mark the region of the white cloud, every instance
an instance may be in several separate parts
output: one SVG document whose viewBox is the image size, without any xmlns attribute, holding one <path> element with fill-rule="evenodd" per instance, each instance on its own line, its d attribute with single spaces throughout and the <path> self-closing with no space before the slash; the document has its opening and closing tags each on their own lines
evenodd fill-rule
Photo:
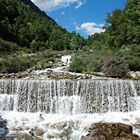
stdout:
<svg viewBox="0 0 140 140">
<path fill-rule="evenodd" d="M 78 8 L 83 5 L 86 1 L 87 0 L 32 0 L 32 2 L 33 2 L 41 9 L 45 11 L 50 11 L 54 10 L 58 8 L 65 7 L 69 6 L 73 4 L 75 5 L 75 8 Z"/>
<path fill-rule="evenodd" d="M 84 4 L 85 4 L 86 0 L 79 0 L 79 1 L 76 6 L 75 9 L 76 7 L 76 9 L 80 7 Z"/>
<path fill-rule="evenodd" d="M 96 33 L 100 33 L 105 31 L 105 29 L 103 29 L 104 24 L 97 24 L 94 22 L 88 22 L 81 24 L 81 26 L 77 28 L 76 26 L 76 29 L 83 30 L 89 35 L 92 35 Z"/>
</svg>

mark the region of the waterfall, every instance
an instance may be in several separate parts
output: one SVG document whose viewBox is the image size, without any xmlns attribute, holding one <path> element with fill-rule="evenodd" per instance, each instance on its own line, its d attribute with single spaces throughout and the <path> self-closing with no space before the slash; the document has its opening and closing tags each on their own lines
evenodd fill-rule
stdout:
<svg viewBox="0 0 140 140">
<path fill-rule="evenodd" d="M 102 113 L 110 111 L 111 112 L 127 112 L 137 110 L 139 110 L 140 106 L 140 81 L 136 80 L 0 80 L 0 110 L 7 111 L 30 112 L 42 112 L 54 114 L 71 114 L 94 113 Z"/>
</svg>

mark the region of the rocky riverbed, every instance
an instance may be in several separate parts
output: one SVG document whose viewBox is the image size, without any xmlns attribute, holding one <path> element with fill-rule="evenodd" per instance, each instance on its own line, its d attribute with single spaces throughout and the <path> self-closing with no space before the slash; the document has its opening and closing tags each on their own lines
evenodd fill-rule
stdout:
<svg viewBox="0 0 140 140">
<path fill-rule="evenodd" d="M 7 124 L 6 131 L 8 129 L 10 130 L 5 132 L 9 132 L 6 136 L 6 140 L 15 140 L 14 138 L 16 138 L 16 140 L 139 140 L 139 136 L 140 126 L 139 124 L 140 120 L 139 112 L 137 110 L 136 112 L 126 113 L 105 113 L 101 115 L 102 114 L 88 114 L 72 115 L 50 114 L 31 113 L 11 112 L 1 112 L 3 118 L 6 118 L 7 122 Z"/>
<path fill-rule="evenodd" d="M 17 111 L 5 111 L 7 110 L 0 111 L 2 117 L 0 117 L 0 140 L 59 140 L 139 140 L 140 130 L 140 113 L 138 109 L 136 112 L 121 113 L 117 112 L 100 113 L 86 114 L 69 115 L 67 114 L 49 114 L 43 113 L 16 112 L 20 110 L 19 107 Z M 111 79 L 113 78 L 107 77 L 102 73 L 94 73 L 90 75 L 88 74 L 76 73 L 72 73 L 68 71 L 69 62 L 70 60 L 70 56 L 68 60 L 67 57 L 63 57 L 62 62 L 60 66 L 56 68 L 51 68 L 40 70 L 29 71 L 20 73 L 6 74 L 0 74 L 0 78 L 5 79 Z M 140 79 L 140 72 L 129 72 L 127 76 L 131 79 Z M 135 88 L 132 83 L 131 89 L 132 87 L 132 93 L 137 94 L 137 92 Z M 12 101 L 13 96 L 9 96 L 8 99 Z M 21 88 L 16 92 L 21 92 L 23 95 Z M 122 91 L 123 86 L 121 86 L 120 91 Z M 49 97 L 53 97 L 51 93 Z M 54 105 L 52 101 L 50 105 Z M 102 92 L 100 90 L 96 92 Z M 7 94 L 3 97 L 7 97 Z M 13 89 L 11 87 L 11 92 Z M 23 101 L 21 103 L 25 104 Z M 136 88 L 139 90 L 139 87 Z M 115 98 L 114 102 L 117 99 Z M 51 87 L 49 90 L 51 91 Z M 4 92 L 6 91 L 4 88 Z M 113 88 L 114 86 L 110 87 Z M 25 89 L 27 88 L 22 87 Z M 63 87 L 65 90 L 64 86 Z"/>
</svg>

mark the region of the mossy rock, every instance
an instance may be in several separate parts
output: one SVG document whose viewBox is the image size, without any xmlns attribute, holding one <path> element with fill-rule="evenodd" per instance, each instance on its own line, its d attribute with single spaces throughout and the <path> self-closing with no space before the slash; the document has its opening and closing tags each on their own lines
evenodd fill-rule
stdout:
<svg viewBox="0 0 140 140">
<path fill-rule="evenodd" d="M 88 132 L 87 136 L 81 138 L 81 140 L 95 140 L 96 137 L 96 140 L 101 140 L 101 136 L 103 140 L 139 140 L 139 137 L 133 134 L 132 131 L 132 126 L 126 124 L 120 123 L 94 123 L 96 124 L 92 124 L 89 129 L 89 134 Z"/>
</svg>

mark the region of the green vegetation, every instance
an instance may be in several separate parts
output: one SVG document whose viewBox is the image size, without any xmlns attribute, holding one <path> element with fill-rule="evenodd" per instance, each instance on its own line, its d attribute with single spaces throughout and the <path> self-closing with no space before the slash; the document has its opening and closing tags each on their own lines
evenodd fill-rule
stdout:
<svg viewBox="0 0 140 140">
<path fill-rule="evenodd" d="M 30 67 L 33 63 L 30 58 L 31 57 L 23 57 L 19 58 L 12 56 L 14 57 L 7 58 L 0 60 L 0 71 L 3 73 L 16 73 L 20 71 L 24 71 Z"/>
<path fill-rule="evenodd" d="M 103 33 L 99 34 L 95 34 L 89 38 L 89 45 L 91 46 L 95 46 L 98 42 L 100 45 L 105 44 L 111 48 L 120 48 L 123 46 L 127 47 L 127 45 L 131 45 L 135 44 L 140 45 L 140 0 L 127 0 L 125 7 L 123 10 L 117 9 L 113 10 L 112 13 L 107 15 L 105 29 L 107 30 Z"/>
<path fill-rule="evenodd" d="M 54 21 L 43 12 L 36 7 L 30 0 L 1 0 L 0 5 L 1 9 L 0 16 L 0 37 L 5 40 L 15 42 L 21 47 L 26 49 L 27 48 L 34 52 L 47 49 L 60 50 L 68 49 L 68 50 L 72 49 L 76 49 L 80 47 L 83 43 L 84 39 L 76 34 L 75 32 L 71 33 L 68 33 L 65 29 L 61 27 Z M 73 42 L 72 48 L 70 47 Z M 11 50 L 8 51 L 11 52 Z"/>
<path fill-rule="evenodd" d="M 10 73 L 15 72 L 24 71 L 28 69 L 41 69 L 51 67 L 55 64 L 55 59 L 57 54 L 61 56 L 61 52 L 67 52 L 64 50 L 78 50 L 85 43 L 85 39 L 75 33 L 75 32 L 71 33 L 67 32 L 64 28 L 60 27 L 57 23 L 43 12 L 29 0 L 1 0 L 0 5 L 1 9 L 0 16 L 0 73 Z M 56 52 L 56 50 L 60 52 Z"/>
<path fill-rule="evenodd" d="M 72 58 L 72 64 L 71 62 L 69 70 L 73 72 L 78 72 L 91 73 L 95 71 L 98 72 L 101 70 L 102 63 L 104 59 L 105 59 L 109 56 L 110 56 L 114 55 L 111 50 L 107 48 L 100 49 L 96 48 L 98 49 L 89 50 L 85 51 L 84 49 L 84 51 L 80 51 L 73 54 L 72 56 L 73 60 Z"/>
<path fill-rule="evenodd" d="M 72 62 L 70 66 L 70 71 L 79 72 L 89 73 L 92 74 L 92 72 L 96 72 L 103 71 L 102 67 L 105 61 L 113 57 L 118 57 L 122 59 L 129 65 L 129 69 L 132 71 L 136 71 L 140 70 L 140 46 L 135 45 L 131 45 L 126 47 L 123 48 L 123 47 L 119 49 L 116 48 L 112 49 L 104 46 L 103 48 L 94 48 L 87 50 L 77 52 L 72 55 L 73 59 L 72 58 Z"/>
<path fill-rule="evenodd" d="M 1 55 L 9 53 L 13 53 L 17 51 L 18 51 L 19 47 L 17 44 L 12 42 L 6 41 L 0 38 L 0 55 Z"/>
<path fill-rule="evenodd" d="M 102 33 L 99 34 L 97 33 L 89 37 L 87 41 L 87 47 L 83 47 L 84 52 L 76 54 L 76 59 L 73 59 L 73 63 L 71 65 L 70 70 L 78 72 L 79 71 L 91 73 L 93 71 L 102 71 L 101 67 L 103 66 L 103 61 L 106 60 L 110 59 L 112 57 L 118 57 L 124 60 L 129 66 L 130 70 L 136 71 L 140 71 L 140 0 L 127 0 L 125 7 L 123 10 L 117 9 L 113 10 L 112 14 L 108 14 L 106 21 L 105 27 L 106 31 Z M 120 72 L 122 71 L 119 68 Z"/>
<path fill-rule="evenodd" d="M 45 50 L 46 51 L 41 51 L 37 53 L 30 53 L 30 54 L 23 52 L 17 52 L 21 54 L 5 55 L 4 54 L 1 58 L 0 56 L 0 72 L 3 73 L 15 73 L 20 71 L 24 71 L 28 69 L 30 70 L 34 70 L 41 69 L 50 68 L 54 65 L 57 64 L 58 59 L 62 56 L 69 53 L 66 51 L 59 51 Z"/>
<path fill-rule="evenodd" d="M 140 70 L 140 5 L 140 0 L 127 0 L 124 10 L 116 9 L 112 11 L 112 13 L 107 15 L 105 27 L 105 32 L 99 34 L 97 33 L 91 36 L 87 39 L 82 38 L 80 35 L 74 32 L 70 33 L 63 28 L 58 25 L 54 20 L 49 17 L 37 7 L 29 0 L 1 0 L 0 5 L 1 9 L 0 16 L 0 73 L 9 73 L 23 71 L 29 69 L 41 69 L 54 66 L 57 60 L 62 55 L 68 54 L 72 54 L 72 62 L 70 66 L 69 70 L 73 72 L 78 72 L 91 73 L 95 71 L 102 71 L 102 68 L 105 63 L 104 61 L 114 57 L 123 60 L 128 64 L 130 69 L 135 71 Z M 121 74 L 121 69 L 119 69 L 119 70 Z"/>
<path fill-rule="evenodd" d="M 104 62 L 102 68 L 102 70 L 106 76 L 115 77 L 124 77 L 129 71 L 129 67 L 127 63 L 122 59 L 121 58 L 117 58 L 113 57 L 115 58 L 111 58 L 105 61 Z"/>
</svg>

